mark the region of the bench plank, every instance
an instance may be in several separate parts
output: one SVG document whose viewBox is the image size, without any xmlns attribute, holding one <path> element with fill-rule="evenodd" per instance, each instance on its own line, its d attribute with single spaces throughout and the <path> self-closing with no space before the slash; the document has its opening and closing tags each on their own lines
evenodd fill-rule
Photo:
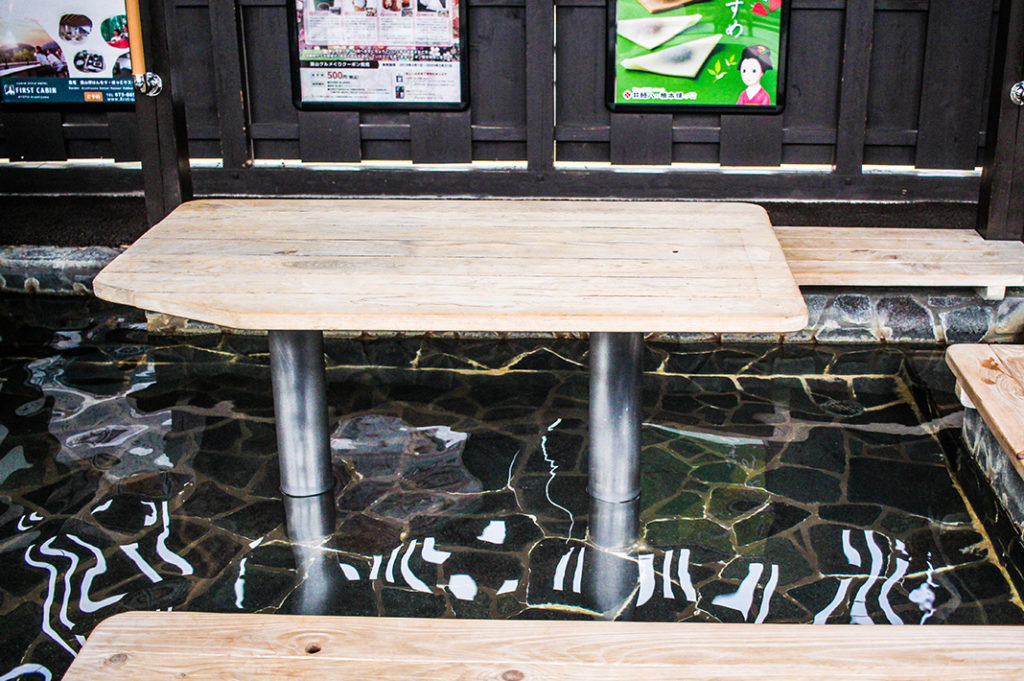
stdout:
<svg viewBox="0 0 1024 681">
<path fill-rule="evenodd" d="M 1011 241 L 986 241 L 974 230 L 944 229 L 822 227 L 776 226 L 775 230 L 794 276 L 800 286 L 966 286 L 997 290 L 1006 286 L 1024 286 L 1024 243 Z"/>
<path fill-rule="evenodd" d="M 386 681 L 475 679 L 501 681 L 567 681 L 571 679 L 607 681 L 661 681 L 729 679 L 758 679 L 766 681 L 924 681 L 1005 681 L 1019 678 L 1024 664 L 1024 626 L 872 627 L 626 622 L 423 619 L 137 612 L 117 615 L 98 625 L 64 677 L 65 681 L 162 681 L 234 679 L 367 680 Z"/>
<path fill-rule="evenodd" d="M 265 329 L 396 331 L 664 331 L 781 332 L 801 330 L 807 321 L 806 308 L 763 208 L 748 204 L 726 203 L 512 200 L 206 199 L 182 204 L 95 277 L 94 290 L 98 297 L 153 311 L 236 328 Z"/>
<path fill-rule="evenodd" d="M 958 380 L 958 385 L 981 414 L 1000 444 L 1009 455 L 1017 470 L 1024 476 L 1024 346 L 1015 345 L 959 344 L 947 348 L 947 363 Z"/>
</svg>

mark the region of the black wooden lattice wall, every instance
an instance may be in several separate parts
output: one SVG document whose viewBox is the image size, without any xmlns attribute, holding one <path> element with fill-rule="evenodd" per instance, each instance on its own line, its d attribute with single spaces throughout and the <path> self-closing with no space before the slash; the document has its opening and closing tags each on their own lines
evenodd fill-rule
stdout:
<svg viewBox="0 0 1024 681">
<path fill-rule="evenodd" d="M 408 160 L 418 163 L 463 163 L 471 161 L 527 161 L 529 173 L 548 173 L 547 193 L 658 195 L 691 186 L 695 196 L 750 198 L 773 193 L 812 199 L 854 198 L 899 199 L 908 190 L 887 188 L 886 179 L 861 174 L 864 163 L 932 169 L 972 169 L 981 164 L 997 28 L 1008 3 L 995 0 L 792 0 L 786 111 L 780 116 L 697 114 L 611 114 L 604 106 L 606 3 L 601 0 L 469 0 L 470 110 L 459 113 L 373 112 L 301 112 L 292 107 L 286 19 L 292 0 L 161 0 L 168 3 L 173 83 L 184 102 L 191 157 L 224 159 L 224 169 L 196 172 L 197 192 L 293 193 L 345 189 L 337 179 L 318 181 L 283 170 L 272 179 L 262 170 L 248 168 L 254 160 L 297 159 L 313 162 Z M 140 134 L 130 112 L 6 112 L 0 113 L 0 156 L 28 160 L 76 158 L 137 159 Z M 827 166 L 825 173 L 765 179 L 755 173 L 707 172 L 682 181 L 579 175 L 559 162 L 659 165 L 680 162 L 772 167 L 784 164 Z M 904 180 L 916 200 L 977 201 L 977 177 Z M 500 180 L 431 181 L 416 177 L 416 191 L 454 192 L 461 186 L 486 192 Z M 352 185 L 352 192 L 367 192 L 368 182 L 379 177 L 391 193 L 402 193 L 403 174 L 374 171 Z M 532 179 L 505 170 L 511 193 L 529 193 Z"/>
</svg>

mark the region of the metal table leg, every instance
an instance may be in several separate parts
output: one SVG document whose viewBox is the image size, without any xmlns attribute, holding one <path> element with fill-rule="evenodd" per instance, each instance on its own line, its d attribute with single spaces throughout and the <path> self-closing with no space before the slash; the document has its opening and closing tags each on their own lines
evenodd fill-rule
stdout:
<svg viewBox="0 0 1024 681">
<path fill-rule="evenodd" d="M 596 499 L 606 502 L 627 502 L 639 497 L 639 465 L 641 410 L 641 384 L 643 336 L 639 333 L 603 333 L 590 334 L 590 356 L 589 493 Z"/>
<path fill-rule="evenodd" d="M 269 343 L 281 482 L 281 491 L 287 495 L 301 497 L 316 495 L 329 491 L 333 486 L 326 400 L 326 381 L 323 354 L 323 333 L 318 331 L 269 331 Z"/>
</svg>

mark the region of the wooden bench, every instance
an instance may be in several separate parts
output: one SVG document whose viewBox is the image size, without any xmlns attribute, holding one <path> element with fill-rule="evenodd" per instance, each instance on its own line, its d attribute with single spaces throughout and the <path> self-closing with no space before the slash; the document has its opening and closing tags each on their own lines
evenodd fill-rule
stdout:
<svg viewBox="0 0 1024 681">
<path fill-rule="evenodd" d="M 420 619 L 149 612 L 122 613 L 103 622 L 93 631 L 63 681 L 165 681 L 234 679 L 392 681 L 566 681 L 658 681 L 744 679 L 764 681 L 1005 681 L 1020 679 L 1024 663 L 1024 626 L 861 627 L 850 625 L 822 626 L 625 622 Z"/>
<path fill-rule="evenodd" d="M 1019 473 L 1024 477 L 1024 345 L 959 344 L 948 347 L 946 357 L 947 363 L 957 379 L 957 391 L 965 406 L 976 408 L 1014 464 Z"/>
<path fill-rule="evenodd" d="M 794 277 L 800 286 L 897 286 L 920 287 L 932 286 L 977 288 L 984 299 L 997 300 L 1004 298 L 1006 286 L 1024 286 L 1024 243 L 1012 241 L 986 241 L 974 230 L 947 229 L 819 227 L 776 226 L 775 231 Z"/>
</svg>

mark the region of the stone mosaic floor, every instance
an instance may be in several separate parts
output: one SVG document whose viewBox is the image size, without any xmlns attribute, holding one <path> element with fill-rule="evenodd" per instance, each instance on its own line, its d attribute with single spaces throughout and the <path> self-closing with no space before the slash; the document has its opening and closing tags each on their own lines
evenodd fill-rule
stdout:
<svg viewBox="0 0 1024 681">
<path fill-rule="evenodd" d="M 337 493 L 330 498 L 285 504 L 277 492 L 276 450 L 265 341 L 259 337 L 216 336 L 178 340 L 148 336 L 141 316 L 93 301 L 12 296 L 0 302 L 0 679 L 59 678 L 93 625 L 128 608 L 378 615 L 547 618 L 630 617 L 635 619 L 864 624 L 1023 623 L 1024 610 L 980 525 L 947 472 L 940 438 L 958 433 L 960 418 L 939 350 L 878 347 L 650 345 L 646 351 L 643 492 L 636 505 L 609 509 L 591 503 L 586 493 L 586 344 L 578 340 L 438 339 L 332 340 L 327 344 Z M 619 531 L 623 518 L 639 532 L 633 546 L 609 552 L 586 541 L 596 535 L 629 544 Z"/>
</svg>

